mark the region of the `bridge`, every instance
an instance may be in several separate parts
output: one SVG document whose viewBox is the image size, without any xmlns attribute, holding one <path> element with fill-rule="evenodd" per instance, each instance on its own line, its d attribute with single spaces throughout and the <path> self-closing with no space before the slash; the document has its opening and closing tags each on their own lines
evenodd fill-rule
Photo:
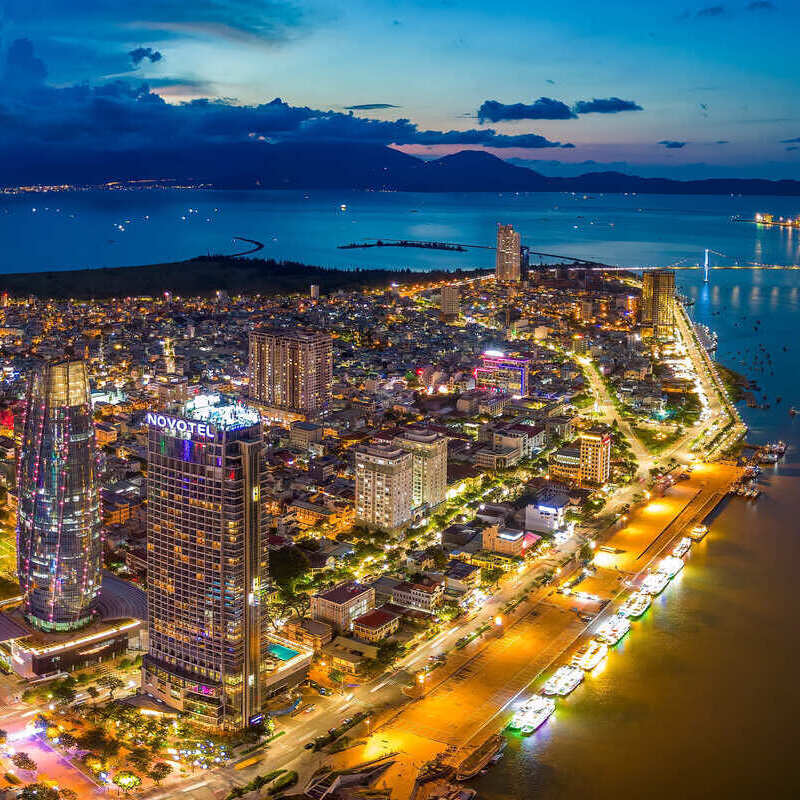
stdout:
<svg viewBox="0 0 800 800">
<path fill-rule="evenodd" d="M 545 258 L 558 260 L 561 264 L 574 264 L 584 268 L 605 271 L 639 272 L 668 269 L 673 270 L 704 270 L 704 282 L 709 282 L 709 273 L 713 270 L 800 270 L 800 264 L 768 264 L 760 262 L 745 261 L 705 247 L 703 262 L 691 263 L 689 256 L 667 265 L 642 265 L 634 266 L 606 264 L 598 261 L 578 258 L 570 255 L 543 252 L 524 247 L 529 256 L 537 256 L 540 260 L 538 267 L 542 269 L 548 267 L 541 260 Z M 443 242 L 431 242 L 383 238 L 377 241 L 401 247 L 412 247 L 451 251 L 462 251 L 471 249 L 496 250 L 495 246 L 467 243 Z M 731 263 L 711 263 L 712 254 Z"/>
</svg>

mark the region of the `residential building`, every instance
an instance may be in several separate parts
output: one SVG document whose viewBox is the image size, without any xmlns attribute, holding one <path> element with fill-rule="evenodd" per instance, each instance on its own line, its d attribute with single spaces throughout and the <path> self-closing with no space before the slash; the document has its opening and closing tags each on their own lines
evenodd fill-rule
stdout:
<svg viewBox="0 0 800 800">
<path fill-rule="evenodd" d="M 267 520 L 260 499 L 264 471 L 262 432 L 258 411 L 214 395 L 200 395 L 185 405 L 179 417 L 149 411 L 147 542 L 149 649 L 143 663 L 143 688 L 162 701 L 186 713 L 194 723 L 214 730 L 241 729 L 261 713 L 267 672 L 265 663 L 268 653 L 266 602 L 260 602 L 268 588 Z"/>
<path fill-rule="evenodd" d="M 499 352 L 490 350 L 483 353 L 480 364 L 474 372 L 476 385 L 480 387 L 506 391 L 514 396 L 523 397 L 529 395 L 529 383 L 530 359 L 509 357 Z"/>
<path fill-rule="evenodd" d="M 525 516 L 525 524 L 526 530 L 542 532 L 553 532 L 561 529 L 566 525 L 565 512 L 570 500 L 566 494 L 552 490 L 547 489 L 541 491 L 538 495 L 535 503 L 526 505 Z"/>
<path fill-rule="evenodd" d="M 345 582 L 326 591 L 312 596 L 311 601 L 311 611 L 312 619 L 327 622 L 340 631 L 350 631 L 354 619 L 366 613 L 375 607 L 375 592 L 373 588 L 354 582 Z"/>
<path fill-rule="evenodd" d="M 249 337 L 249 374 L 250 378 L 249 395 L 254 402 L 268 406 L 306 413 L 319 412 L 327 408 L 331 397 L 332 377 L 332 339 L 328 333 L 295 329 L 252 330 Z"/>
<path fill-rule="evenodd" d="M 554 479 L 563 480 L 569 483 L 576 483 L 580 480 L 581 474 L 580 466 L 581 462 L 580 453 L 580 448 L 567 446 L 557 450 L 549 456 L 548 469 L 550 478 Z"/>
<path fill-rule="evenodd" d="M 400 625 L 400 617 L 390 611 L 381 608 L 377 608 L 353 620 L 353 635 L 363 641 L 374 643 L 384 640 L 396 632 Z"/>
<path fill-rule="evenodd" d="M 316 424 L 304 421 L 296 421 L 291 423 L 289 440 L 292 445 L 301 449 L 308 450 L 312 443 L 321 442 L 323 438 L 324 428 Z"/>
<path fill-rule="evenodd" d="M 355 511 L 357 520 L 385 531 L 396 531 L 411 520 L 413 500 L 412 479 L 413 471 L 413 454 L 396 446 L 366 445 L 357 449 L 355 456 L 356 462 Z"/>
<path fill-rule="evenodd" d="M 312 648 L 315 652 L 319 652 L 323 647 L 331 642 L 333 638 L 333 628 L 328 622 L 306 618 L 291 618 L 281 629 L 282 635 L 292 642 L 305 645 Z"/>
<path fill-rule="evenodd" d="M 429 612 L 433 612 L 441 602 L 444 592 L 444 584 L 429 577 L 425 577 L 417 580 L 402 582 L 393 589 L 392 596 L 392 602 L 398 605 Z"/>
<path fill-rule="evenodd" d="M 607 482 L 610 474 L 611 448 L 611 438 L 609 434 L 601 431 L 593 430 L 588 430 L 580 433 L 579 437 L 580 443 L 580 479 L 581 483 L 592 485 L 602 485 Z"/>
<path fill-rule="evenodd" d="M 424 506 L 432 508 L 443 502 L 446 498 L 448 441 L 446 436 L 439 432 L 425 429 L 410 429 L 394 437 L 393 444 L 412 455 L 412 504 L 415 509 Z"/>
<path fill-rule="evenodd" d="M 92 621 L 101 586 L 101 565 L 102 549 L 99 487 L 96 469 L 96 443 L 87 370 L 83 360 L 67 358 L 42 363 L 31 375 L 26 392 L 21 422 L 21 435 L 17 474 L 18 507 L 17 520 L 17 563 L 25 617 L 30 624 L 44 631 L 68 631 L 83 627 Z"/>
<path fill-rule="evenodd" d="M 511 225 L 498 224 L 496 256 L 496 281 L 501 282 L 519 282 L 521 278 L 521 257 L 520 236 Z"/>
<path fill-rule="evenodd" d="M 452 285 L 446 285 L 442 287 L 440 301 L 440 317 L 442 321 L 449 322 L 454 321 L 458 318 L 460 311 L 460 290 L 458 286 Z"/>
<path fill-rule="evenodd" d="M 483 543 L 483 549 L 491 552 L 509 556 L 522 556 L 527 545 L 524 531 L 495 525 L 490 525 L 482 531 Z"/>
<path fill-rule="evenodd" d="M 643 272 L 643 282 L 641 312 L 643 326 L 652 328 L 655 338 L 670 338 L 674 337 L 675 317 L 675 273 L 671 270 L 653 270 Z"/>
</svg>

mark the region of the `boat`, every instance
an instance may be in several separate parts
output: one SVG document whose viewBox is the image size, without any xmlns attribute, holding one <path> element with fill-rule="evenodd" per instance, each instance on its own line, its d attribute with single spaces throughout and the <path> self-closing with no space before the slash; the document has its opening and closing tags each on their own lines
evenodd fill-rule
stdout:
<svg viewBox="0 0 800 800">
<path fill-rule="evenodd" d="M 760 462 L 767 464 L 776 464 L 780 457 L 775 453 L 769 452 L 765 452 L 767 453 L 762 453 L 759 457 Z"/>
<path fill-rule="evenodd" d="M 691 529 L 688 534 L 691 539 L 696 542 L 701 541 L 705 537 L 708 532 L 708 527 L 702 524 L 698 524 Z"/>
<path fill-rule="evenodd" d="M 595 635 L 600 641 L 605 643 L 610 646 L 614 646 L 630 631 L 631 627 L 630 621 L 626 616 L 617 614 L 613 616 L 601 625 L 597 630 Z"/>
<path fill-rule="evenodd" d="M 634 592 L 627 600 L 620 609 L 619 613 L 631 618 L 638 618 L 650 607 L 652 600 L 651 596 L 645 592 Z"/>
<path fill-rule="evenodd" d="M 654 596 L 659 594 L 665 589 L 669 582 L 670 578 L 663 573 L 655 572 L 650 572 L 644 580 L 640 590 Z"/>
<path fill-rule="evenodd" d="M 579 667 L 568 665 L 563 665 L 557 669 L 544 685 L 542 689 L 543 694 L 550 696 L 567 696 L 583 681 L 583 671 Z"/>
<path fill-rule="evenodd" d="M 688 537 L 683 537 L 675 546 L 672 551 L 672 556 L 678 558 L 682 558 L 690 551 L 692 544 L 692 540 Z"/>
<path fill-rule="evenodd" d="M 468 780 L 474 777 L 489 764 L 491 760 L 497 753 L 501 751 L 505 744 L 505 740 L 499 733 L 491 736 L 480 745 L 468 756 L 463 760 L 456 770 L 456 779 L 460 781 Z"/>
<path fill-rule="evenodd" d="M 659 563 L 656 572 L 665 575 L 670 579 L 674 577 L 684 568 L 684 561 L 680 558 L 671 555 L 662 559 Z"/>
<path fill-rule="evenodd" d="M 595 640 L 591 640 L 577 651 L 572 658 L 572 665 L 576 666 L 586 671 L 591 671 L 608 655 L 608 646 L 604 643 Z"/>
<path fill-rule="evenodd" d="M 524 703 L 516 712 L 508 726 L 513 729 L 519 729 L 523 734 L 528 735 L 538 729 L 555 711 L 555 702 L 551 699 L 537 693 Z"/>
</svg>

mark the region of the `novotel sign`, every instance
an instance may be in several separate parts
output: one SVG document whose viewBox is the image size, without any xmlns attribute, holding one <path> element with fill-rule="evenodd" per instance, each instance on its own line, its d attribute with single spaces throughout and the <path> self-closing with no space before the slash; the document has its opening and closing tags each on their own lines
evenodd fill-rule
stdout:
<svg viewBox="0 0 800 800">
<path fill-rule="evenodd" d="M 211 427 L 206 423 L 196 422 L 153 412 L 147 412 L 146 417 L 146 421 L 149 425 L 169 431 L 213 439 L 215 435 Z"/>
</svg>

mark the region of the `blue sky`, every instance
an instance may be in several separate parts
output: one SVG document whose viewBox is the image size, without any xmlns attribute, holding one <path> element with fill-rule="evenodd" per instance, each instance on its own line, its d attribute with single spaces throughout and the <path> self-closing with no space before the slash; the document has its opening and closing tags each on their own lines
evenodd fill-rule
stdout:
<svg viewBox="0 0 800 800">
<path fill-rule="evenodd" d="M 368 138 L 426 156 L 477 146 L 553 174 L 611 166 L 653 175 L 800 177 L 800 121 L 795 99 L 799 83 L 794 62 L 800 6 L 795 0 L 747 0 L 689 3 L 677 0 L 529 2 L 354 0 L 350 2 L 253 0 L 0 0 L 3 78 L 0 88 L 0 114 L 8 123 L 0 136 L 2 143 L 28 142 L 33 137 L 144 147 L 157 123 L 178 134 L 274 138 L 301 136 Z M 200 98 L 213 99 L 214 124 L 207 106 L 170 107 Z M 276 110 L 296 121 L 274 125 Z M 278 96 L 285 104 L 263 108 Z"/>
</svg>

